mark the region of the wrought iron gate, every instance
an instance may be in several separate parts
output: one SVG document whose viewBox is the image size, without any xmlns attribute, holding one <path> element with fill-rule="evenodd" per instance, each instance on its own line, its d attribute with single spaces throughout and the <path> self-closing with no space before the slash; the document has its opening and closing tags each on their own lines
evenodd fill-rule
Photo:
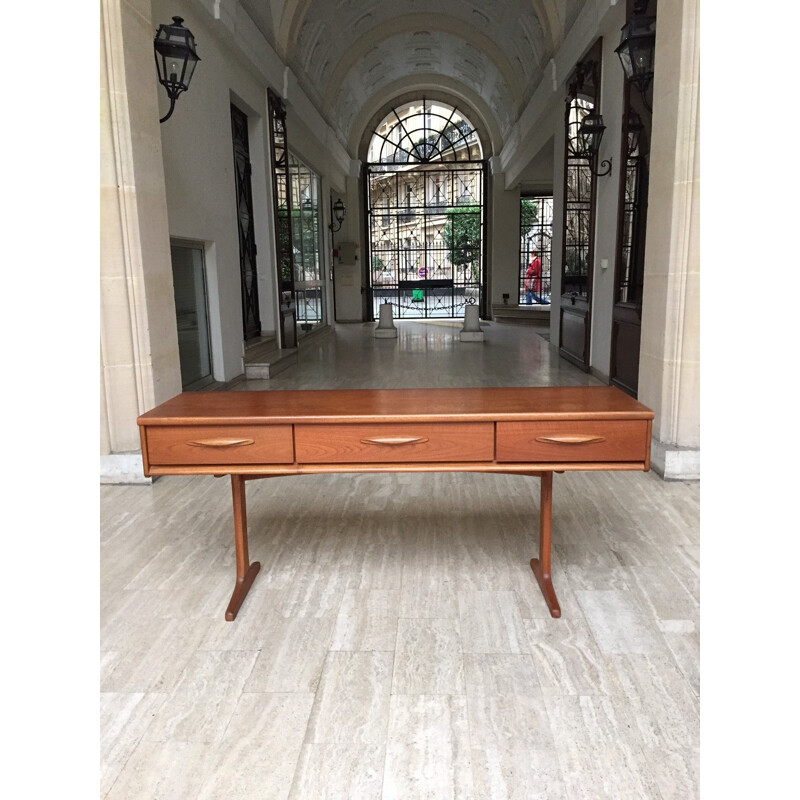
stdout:
<svg viewBox="0 0 800 800">
<path fill-rule="evenodd" d="M 366 171 L 366 189 L 369 238 L 369 274 L 373 316 L 377 318 L 380 304 L 391 303 L 395 319 L 463 317 L 465 305 L 478 304 L 485 314 L 484 265 L 485 230 L 484 209 L 485 164 L 476 132 L 452 107 L 423 100 L 392 112 L 375 132 L 370 149 L 371 158 Z"/>
<path fill-rule="evenodd" d="M 276 237 L 276 260 L 277 280 L 280 298 L 278 328 L 278 343 L 280 348 L 294 348 L 297 342 L 295 307 L 294 267 L 291 218 L 292 212 L 292 199 L 285 102 L 272 90 L 268 88 L 268 101 L 270 109 L 270 145 L 272 160 L 273 196 Z"/>
</svg>

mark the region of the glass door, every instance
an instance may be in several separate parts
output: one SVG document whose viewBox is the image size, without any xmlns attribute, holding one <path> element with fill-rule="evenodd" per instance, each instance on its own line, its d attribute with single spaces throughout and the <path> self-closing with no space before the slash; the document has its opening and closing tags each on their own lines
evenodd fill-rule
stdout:
<svg viewBox="0 0 800 800">
<path fill-rule="evenodd" d="M 565 108 L 564 229 L 560 306 L 559 311 L 560 341 L 560 355 L 586 372 L 590 370 L 590 353 L 593 298 L 592 294 L 596 204 L 596 177 L 589 158 L 582 147 L 581 125 L 585 117 L 594 111 L 596 99 L 600 96 L 600 68 L 601 42 L 598 41 L 586 59 L 578 64 L 572 74 Z"/>
<path fill-rule="evenodd" d="M 320 179 L 314 172 L 290 153 L 289 159 L 290 171 L 292 221 L 291 228 L 292 234 L 296 315 L 299 338 L 327 324 L 326 303 L 326 285 L 322 260 L 320 201 Z"/>
<path fill-rule="evenodd" d="M 521 196 L 520 205 L 520 258 L 518 304 L 523 305 L 549 305 L 551 301 L 551 274 L 553 218 L 553 196 Z"/>
</svg>

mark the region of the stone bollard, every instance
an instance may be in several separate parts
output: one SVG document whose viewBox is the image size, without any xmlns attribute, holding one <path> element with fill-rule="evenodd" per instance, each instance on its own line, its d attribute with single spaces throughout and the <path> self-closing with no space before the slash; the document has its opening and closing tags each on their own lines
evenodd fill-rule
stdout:
<svg viewBox="0 0 800 800">
<path fill-rule="evenodd" d="M 396 338 L 399 334 L 394 324 L 392 316 L 392 307 L 390 303 L 382 303 L 379 308 L 379 323 L 374 332 L 375 338 Z"/>
<path fill-rule="evenodd" d="M 484 334 L 480 326 L 479 317 L 479 309 L 477 305 L 466 305 L 465 312 L 464 323 L 460 333 L 460 341 L 484 341 Z"/>
</svg>

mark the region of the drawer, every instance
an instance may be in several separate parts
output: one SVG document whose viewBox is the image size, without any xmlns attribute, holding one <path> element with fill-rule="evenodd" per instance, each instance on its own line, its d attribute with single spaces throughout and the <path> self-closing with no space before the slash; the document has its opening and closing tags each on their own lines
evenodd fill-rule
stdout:
<svg viewBox="0 0 800 800">
<path fill-rule="evenodd" d="M 210 426 L 148 426 L 146 435 L 149 463 L 155 465 L 275 464 L 293 462 L 292 425 L 241 426 L 235 425 Z"/>
<path fill-rule="evenodd" d="M 497 423 L 497 462 L 645 462 L 649 444 L 649 429 L 647 420 L 617 420 L 611 421 L 579 421 L 501 422 Z"/>
<path fill-rule="evenodd" d="M 295 425 L 295 442 L 297 463 L 400 463 L 492 461 L 494 456 L 494 423 L 442 423 L 436 424 L 388 423 L 374 424 Z"/>
</svg>

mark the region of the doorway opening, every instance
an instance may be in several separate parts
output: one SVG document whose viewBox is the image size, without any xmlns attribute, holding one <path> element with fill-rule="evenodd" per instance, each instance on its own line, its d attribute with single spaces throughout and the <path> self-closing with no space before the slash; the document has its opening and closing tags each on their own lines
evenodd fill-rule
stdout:
<svg viewBox="0 0 800 800">
<path fill-rule="evenodd" d="M 380 304 L 391 303 L 394 319 L 449 318 L 463 317 L 465 306 L 478 304 L 482 315 L 485 311 L 485 213 L 484 202 L 486 166 L 479 137 L 471 123 L 453 106 L 423 99 L 393 109 L 374 130 L 369 149 L 366 180 L 369 256 L 369 287 L 372 318 L 378 318 Z"/>
<path fill-rule="evenodd" d="M 551 301 L 551 279 L 553 216 L 553 196 L 523 196 L 520 200 L 520 245 L 519 296 L 518 301 L 520 305 L 549 305 Z"/>
<path fill-rule="evenodd" d="M 207 305 L 207 286 L 203 244 L 171 242 L 171 255 L 182 389 L 187 390 L 200 389 L 213 382 L 208 310 Z"/>
</svg>

